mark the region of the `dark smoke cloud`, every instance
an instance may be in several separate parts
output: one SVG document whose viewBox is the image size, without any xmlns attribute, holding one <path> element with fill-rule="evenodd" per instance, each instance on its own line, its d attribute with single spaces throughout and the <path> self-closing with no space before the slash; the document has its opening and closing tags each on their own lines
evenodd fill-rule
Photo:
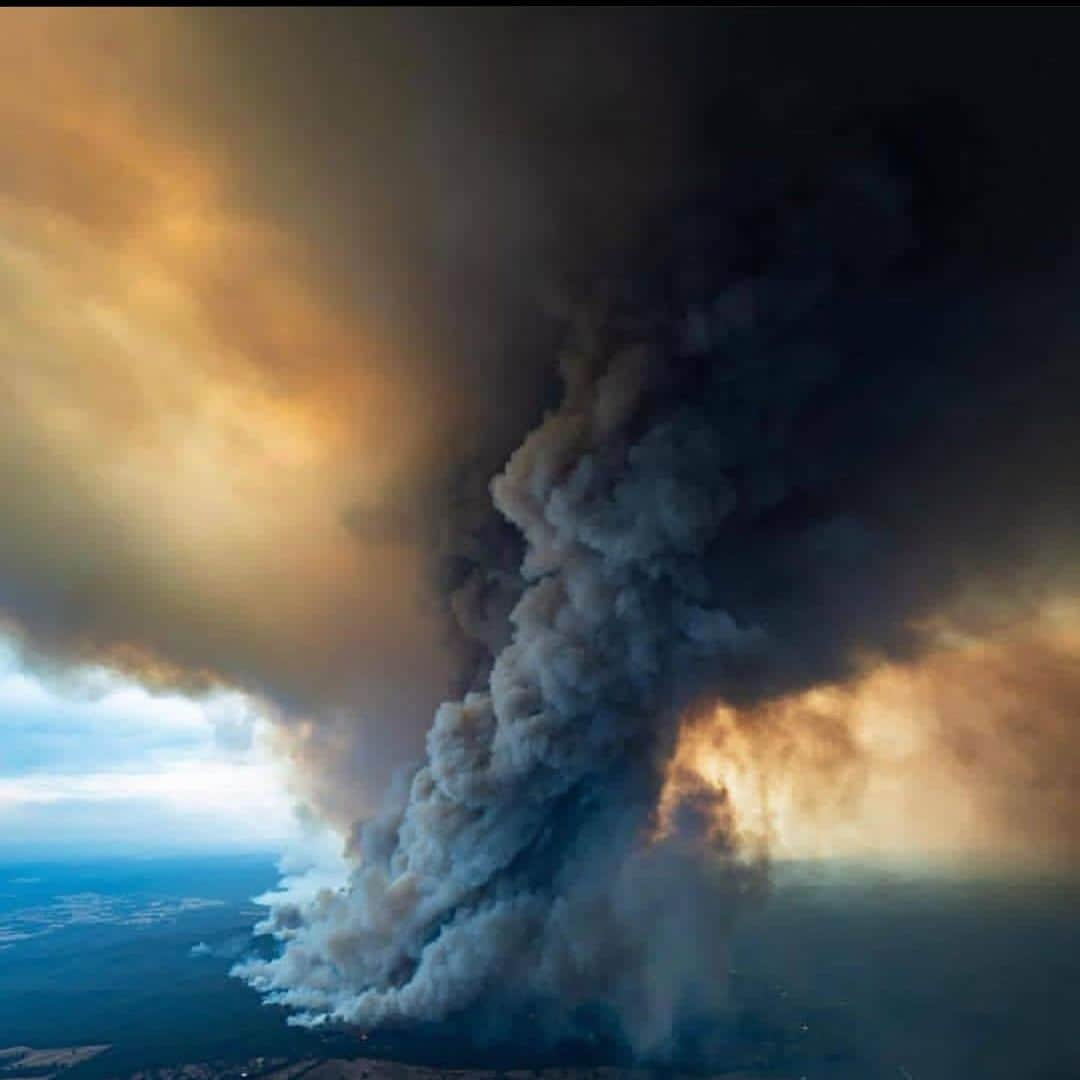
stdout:
<svg viewBox="0 0 1080 1080">
<path fill-rule="evenodd" d="M 300 1022 L 344 1021 L 364 1026 L 445 1019 L 513 985 L 568 1010 L 600 1000 L 613 1007 L 637 1050 L 664 1053 L 687 1023 L 722 1007 L 724 929 L 761 868 L 741 861 L 723 794 L 689 787 L 661 825 L 656 815 L 666 765 L 682 719 L 704 700 L 749 705 L 854 675 L 879 657 L 914 657 L 927 645 L 926 619 L 948 613 L 976 624 L 1067 584 L 1069 574 L 1045 550 L 1071 551 L 1079 509 L 1069 468 L 1040 469 L 1049 456 L 1078 449 L 1065 421 L 1075 377 L 1067 357 L 1078 330 L 1064 303 L 1045 300 L 1050 282 L 1073 279 L 1072 267 L 1020 286 L 952 238 L 923 203 L 928 176 L 909 166 L 885 123 L 873 136 L 838 141 L 833 158 L 778 172 L 775 164 L 743 170 L 676 213 L 656 234 L 643 271 L 608 280 L 603 297 L 585 308 L 563 360 L 564 399 L 515 451 L 490 488 L 495 506 L 525 541 L 509 642 L 496 655 L 486 686 L 440 707 L 427 739 L 427 756 L 401 802 L 358 829 L 350 884 L 301 908 L 284 901 L 266 924 L 282 942 L 281 956 L 238 969 L 258 990 L 297 1009 Z M 1021 364 L 1001 336 L 1013 322 L 1054 328 Z M 1038 430 L 1014 446 L 1008 420 L 1021 400 L 1041 419 Z M 933 452 L 948 446 L 947 469 Z"/>
</svg>

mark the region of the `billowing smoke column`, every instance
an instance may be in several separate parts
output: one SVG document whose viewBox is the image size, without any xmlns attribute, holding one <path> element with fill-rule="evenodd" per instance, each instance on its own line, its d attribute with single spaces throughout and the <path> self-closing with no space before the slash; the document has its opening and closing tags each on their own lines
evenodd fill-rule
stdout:
<svg viewBox="0 0 1080 1080">
<path fill-rule="evenodd" d="M 519 447 L 491 487 L 495 507 L 525 541 L 508 643 L 495 655 L 485 686 L 439 709 L 427 739 L 427 758 L 399 800 L 357 830 L 349 885 L 300 904 L 282 898 L 265 924 L 281 942 L 280 956 L 243 963 L 238 971 L 270 999 L 293 1007 L 301 1023 L 340 1021 L 366 1027 L 445 1018 L 498 994 L 557 1002 L 564 1012 L 597 1002 L 612 1007 L 638 1050 L 660 1053 L 685 1023 L 719 1009 L 724 992 L 723 938 L 740 897 L 757 883 L 757 867 L 739 857 L 723 791 L 690 789 L 659 820 L 656 806 L 680 721 L 700 700 L 757 701 L 848 674 L 859 657 L 916 647 L 912 619 L 951 591 L 959 546 L 934 556 L 950 524 L 923 529 L 917 514 L 900 518 L 886 490 L 907 489 L 924 464 L 905 450 L 915 430 L 930 441 L 971 396 L 967 351 L 943 348 L 937 313 L 952 301 L 947 277 L 916 273 L 921 237 L 910 212 L 906 181 L 856 159 L 792 186 L 754 177 L 678 216 L 648 271 L 614 284 L 581 320 L 563 365 L 564 400 Z M 980 346 L 982 374 L 993 378 Z"/>
<path fill-rule="evenodd" d="M 595 375 L 581 361 L 568 370 L 566 401 L 523 444 L 493 486 L 495 504 L 526 538 L 522 594 L 512 614 L 513 640 L 496 658 L 487 689 L 440 707 L 427 740 L 428 762 L 414 777 L 404 806 L 359 830 L 360 861 L 347 892 L 321 895 L 307 911 L 278 910 L 274 925 L 287 946 L 279 959 L 244 969 L 255 986 L 296 1007 L 308 1021 L 328 1017 L 369 1026 L 389 1021 L 443 1018 L 504 981 L 575 1002 L 612 991 L 644 1042 L 666 1036 L 677 994 L 690 989 L 686 975 L 703 937 L 683 940 L 688 916 L 697 917 L 698 933 L 713 935 L 710 910 L 688 911 L 660 889 L 667 872 L 677 875 L 691 905 L 703 894 L 686 876 L 702 874 L 695 861 L 678 870 L 678 845 L 648 843 L 649 816 L 658 776 L 653 758 L 664 749 L 674 715 L 672 679 L 707 659 L 720 667 L 744 667 L 765 645 L 761 627 L 739 624 L 717 601 L 697 564 L 736 506 L 735 490 L 720 466 L 733 465 L 701 416 L 680 422 L 674 415 L 634 430 L 663 367 L 657 352 L 644 347 L 621 350 Z"/>
</svg>

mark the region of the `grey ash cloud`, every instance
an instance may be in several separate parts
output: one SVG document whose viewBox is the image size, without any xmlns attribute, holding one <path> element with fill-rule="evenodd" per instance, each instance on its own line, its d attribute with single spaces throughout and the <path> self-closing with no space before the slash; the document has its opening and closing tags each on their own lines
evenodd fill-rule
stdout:
<svg viewBox="0 0 1080 1080">
<path fill-rule="evenodd" d="M 294 1007 L 299 1023 L 345 1022 L 363 1027 L 443 1020 L 514 993 L 551 1003 L 567 1024 L 575 1009 L 600 1003 L 613 1010 L 635 1050 L 654 1055 L 670 1052 L 688 1025 L 723 1008 L 726 928 L 762 883 L 763 864 L 743 858 L 724 822 L 723 793 L 691 791 L 660 830 L 656 804 L 679 723 L 702 701 L 753 704 L 853 675 L 876 657 L 914 656 L 926 645 L 929 616 L 979 623 L 989 610 L 1014 612 L 1069 579 L 1068 564 L 1048 554 L 1074 551 L 1078 508 L 1069 466 L 1077 442 L 1067 423 L 1077 376 L 1068 358 L 1079 329 L 1064 300 L 1072 265 L 1033 268 L 1026 280 L 952 237 L 926 206 L 926 186 L 964 181 L 966 163 L 906 158 L 884 122 L 868 144 L 864 132 L 797 166 L 752 165 L 666 215 L 638 269 L 606 280 L 599 297 L 583 302 L 562 358 L 563 396 L 491 481 L 492 506 L 519 535 L 520 562 L 505 594 L 516 599 L 485 682 L 436 711 L 423 761 L 398 799 L 355 829 L 349 884 L 300 905 L 283 899 L 264 924 L 281 942 L 277 958 L 244 962 L 237 971 L 271 999 Z M 1022 357 L 1003 337 L 1014 324 L 1035 327 Z M 1041 420 L 1012 440 L 1021 401 Z"/>
</svg>

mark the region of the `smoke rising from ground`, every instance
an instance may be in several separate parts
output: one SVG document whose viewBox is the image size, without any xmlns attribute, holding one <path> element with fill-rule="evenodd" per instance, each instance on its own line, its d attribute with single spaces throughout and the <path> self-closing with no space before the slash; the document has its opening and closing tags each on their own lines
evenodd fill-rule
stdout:
<svg viewBox="0 0 1080 1080">
<path fill-rule="evenodd" d="M 1071 378 L 1053 354 L 1021 378 L 993 352 L 1003 314 L 984 309 L 985 296 L 953 293 L 952 269 L 913 210 L 915 177 L 856 156 L 791 182 L 765 173 L 737 183 L 678 215 L 650 268 L 613 285 L 596 313 L 587 308 L 563 361 L 564 400 L 522 444 L 490 486 L 494 505 L 525 541 L 509 642 L 497 653 L 485 686 L 439 708 L 427 739 L 427 756 L 399 803 L 357 829 L 349 885 L 300 907 L 283 900 L 266 923 L 282 944 L 281 956 L 238 969 L 259 991 L 296 1009 L 301 1023 L 339 1021 L 366 1026 L 446 1019 L 511 985 L 567 1011 L 600 1001 L 614 1009 L 632 1046 L 648 1054 L 668 1053 L 687 1024 L 722 1008 L 725 927 L 758 879 L 770 850 L 742 842 L 734 790 L 719 784 L 664 785 L 682 722 L 706 701 L 748 706 L 853 677 L 883 658 L 918 657 L 933 642 L 929 619 L 954 610 L 986 631 L 994 610 L 1014 613 L 1068 577 L 1026 542 L 1032 524 L 1046 545 L 1070 544 L 1078 506 L 1057 475 L 1026 474 L 1026 486 L 1002 482 L 979 499 L 996 532 L 991 545 L 965 511 L 966 486 L 1006 453 L 999 411 L 1030 395 L 1046 426 L 1016 457 L 1034 463 L 1068 427 L 1056 427 L 1047 393 L 1064 391 Z M 971 438 L 951 455 L 952 476 L 943 483 L 928 468 L 925 447 L 962 434 Z M 1004 566 L 1023 547 L 1026 573 L 1010 581 Z M 920 515 L 903 514 L 911 490 L 925 493 Z M 1030 301 L 1010 293 L 1009 319 Z"/>
<path fill-rule="evenodd" d="M 409 11 L 370 12 L 14 13 L 3 37 L 4 180 L 0 181 L 0 273 L 4 277 L 0 435 L 0 613 L 51 663 L 101 659 L 162 683 L 239 686 L 271 701 L 301 786 L 321 815 L 354 829 L 350 887 L 274 909 L 283 955 L 243 971 L 308 1021 L 406 1022 L 484 1005 L 506 980 L 551 1005 L 554 1031 L 575 1006 L 610 1005 L 637 1047 L 659 1053 L 696 1014 L 721 1007 L 725 925 L 761 881 L 760 852 L 741 843 L 733 792 L 698 781 L 672 799 L 668 775 L 689 718 L 719 707 L 761 717 L 817 688 L 859 685 L 882 663 L 920 665 L 945 623 L 978 640 L 1077 590 L 1075 229 L 1080 168 L 1060 116 L 1076 94 L 1069 14 L 982 12 L 977 38 L 967 15 L 956 12 Z M 858 741 L 836 716 L 836 762 Z"/>
</svg>

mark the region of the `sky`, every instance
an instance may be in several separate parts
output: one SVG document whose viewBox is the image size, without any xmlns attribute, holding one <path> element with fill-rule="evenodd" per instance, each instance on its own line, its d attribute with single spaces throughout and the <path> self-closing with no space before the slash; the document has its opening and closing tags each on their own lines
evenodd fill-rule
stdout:
<svg viewBox="0 0 1080 1080">
<path fill-rule="evenodd" d="M 236 691 L 217 691 L 200 698 L 152 689 L 102 668 L 86 667 L 56 681 L 25 667 L 9 639 L 0 649 L 0 727 L 4 749 L 0 778 L 0 859 L 27 860 L 114 855 L 165 855 L 187 853 L 281 852 L 296 843 L 302 829 L 286 780 L 267 743 L 266 720 L 255 701 Z"/>
<path fill-rule="evenodd" d="M 267 918 L 282 954 L 240 973 L 307 1023 L 437 1020 L 490 999 L 495 972 L 519 970 L 526 990 L 574 1006 L 602 998 L 655 1050 L 715 988 L 684 944 L 690 925 L 713 947 L 776 857 L 983 857 L 1076 864 L 1080 621 L 1076 291 L 1080 164 L 1069 139 L 1074 14 L 1011 10 L 951 11 L 413 10 L 16 10 L 0 15 L 0 853 L 320 847 L 320 828 L 341 840 L 352 875 L 340 896 L 288 883 Z"/>
</svg>

